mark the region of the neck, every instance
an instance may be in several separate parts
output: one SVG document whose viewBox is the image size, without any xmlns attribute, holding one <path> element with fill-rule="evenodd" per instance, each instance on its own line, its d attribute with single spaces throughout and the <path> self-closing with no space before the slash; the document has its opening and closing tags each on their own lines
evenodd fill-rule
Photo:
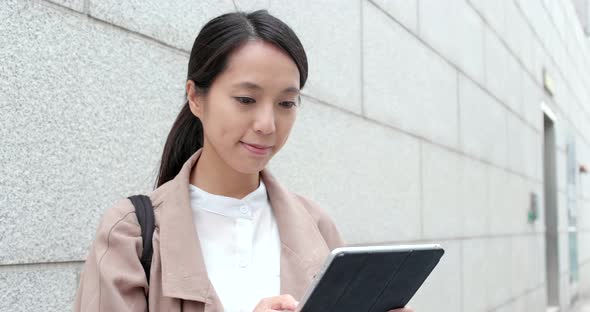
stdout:
<svg viewBox="0 0 590 312">
<path fill-rule="evenodd" d="M 238 172 L 226 164 L 219 156 L 216 151 L 205 144 L 197 163 L 192 169 L 190 179 L 190 183 L 209 193 L 213 194 L 241 199 L 258 188 L 259 184 L 259 174 L 246 174 Z"/>
</svg>

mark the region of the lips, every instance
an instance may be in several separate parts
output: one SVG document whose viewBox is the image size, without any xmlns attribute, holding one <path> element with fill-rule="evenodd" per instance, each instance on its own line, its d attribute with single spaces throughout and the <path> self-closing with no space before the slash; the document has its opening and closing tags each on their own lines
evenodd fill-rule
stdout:
<svg viewBox="0 0 590 312">
<path fill-rule="evenodd" d="M 248 145 L 252 146 L 256 148 L 263 149 L 270 148 L 273 146 L 261 145 L 257 144 L 253 144 L 242 142 Z"/>
<path fill-rule="evenodd" d="M 240 142 L 247 150 L 256 155 L 266 155 L 271 152 L 272 146 L 257 144 L 250 143 Z"/>
</svg>

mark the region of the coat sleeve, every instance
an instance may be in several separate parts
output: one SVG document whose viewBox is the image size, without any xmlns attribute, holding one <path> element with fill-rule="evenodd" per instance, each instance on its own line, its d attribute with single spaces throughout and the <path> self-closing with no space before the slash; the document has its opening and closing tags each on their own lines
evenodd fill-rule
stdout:
<svg viewBox="0 0 590 312">
<path fill-rule="evenodd" d="M 82 271 L 74 305 L 74 311 L 96 312 L 109 311 L 147 311 L 146 294 L 148 285 L 144 270 L 139 259 L 142 249 L 141 231 L 135 213 L 135 209 L 129 200 L 123 199 L 105 212 L 100 223 Z"/>
<path fill-rule="evenodd" d="M 307 198 L 300 195 L 296 195 L 303 203 L 306 208 L 316 221 L 318 228 L 320 232 L 327 244 L 330 250 L 340 247 L 344 246 L 345 244 L 337 227 L 332 219 L 318 204 L 311 200 Z"/>
</svg>

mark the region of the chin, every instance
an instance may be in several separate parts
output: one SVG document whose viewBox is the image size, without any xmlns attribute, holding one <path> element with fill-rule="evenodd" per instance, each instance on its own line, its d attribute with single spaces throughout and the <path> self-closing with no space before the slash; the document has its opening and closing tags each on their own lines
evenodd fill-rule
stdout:
<svg viewBox="0 0 590 312">
<path fill-rule="evenodd" d="M 272 151 L 270 154 L 265 157 L 258 157 L 250 155 L 242 150 L 240 150 L 231 157 L 228 162 L 234 170 L 243 174 L 253 174 L 258 173 L 265 168 L 276 153 L 276 151 Z"/>
<path fill-rule="evenodd" d="M 234 167 L 235 170 L 241 173 L 246 174 L 253 174 L 258 173 L 263 170 L 266 166 L 268 164 L 269 160 L 263 161 L 253 161 L 246 159 L 248 160 L 241 160 L 243 161 L 238 160 L 240 163 L 235 166 Z"/>
</svg>

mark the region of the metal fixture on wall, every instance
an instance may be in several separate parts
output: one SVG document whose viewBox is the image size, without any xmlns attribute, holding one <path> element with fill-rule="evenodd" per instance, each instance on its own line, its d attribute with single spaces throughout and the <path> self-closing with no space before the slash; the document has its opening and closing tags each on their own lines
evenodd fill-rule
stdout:
<svg viewBox="0 0 590 312">
<path fill-rule="evenodd" d="M 532 224 L 533 223 L 538 219 L 538 196 L 535 192 L 531 192 L 530 195 L 530 204 L 528 214 L 528 222 Z"/>
</svg>

